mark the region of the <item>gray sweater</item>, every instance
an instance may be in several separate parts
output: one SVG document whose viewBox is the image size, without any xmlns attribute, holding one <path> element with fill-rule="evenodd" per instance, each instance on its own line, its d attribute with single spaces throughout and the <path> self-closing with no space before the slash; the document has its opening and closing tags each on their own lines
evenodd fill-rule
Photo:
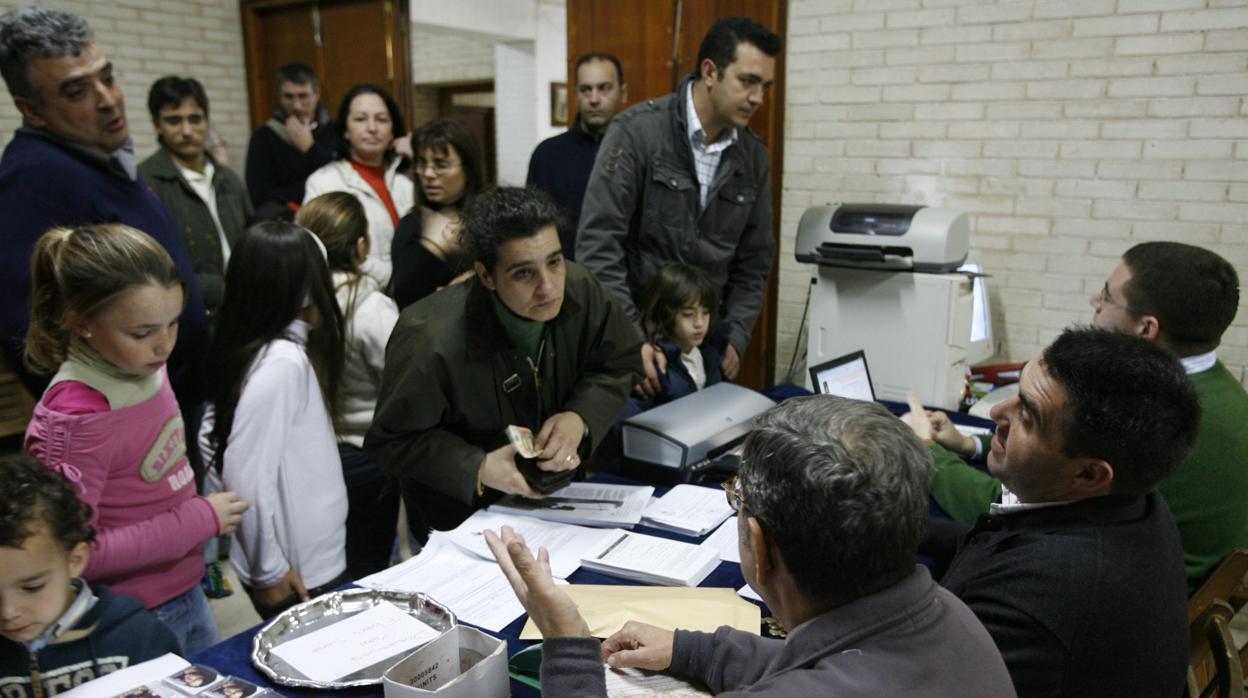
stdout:
<svg viewBox="0 0 1248 698">
<path fill-rule="evenodd" d="M 779 696 L 814 695 L 861 696 L 904 695 L 909 697 L 1010 698 L 1016 695 L 1001 656 L 986 630 L 962 602 L 932 581 L 925 567 L 917 567 L 914 573 L 893 587 L 832 610 L 811 621 L 786 640 L 768 639 L 723 626 L 713 634 L 676 630 L 670 673 L 706 686 L 717 695 L 745 694 Z M 606 696 L 599 644 L 592 638 L 557 638 L 545 642 L 541 670 L 543 694 L 553 696 Z"/>
</svg>

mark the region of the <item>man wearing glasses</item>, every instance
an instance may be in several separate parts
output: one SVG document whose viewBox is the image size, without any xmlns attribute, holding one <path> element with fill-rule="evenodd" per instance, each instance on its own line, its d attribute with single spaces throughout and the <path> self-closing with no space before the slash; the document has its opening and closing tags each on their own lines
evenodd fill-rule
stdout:
<svg viewBox="0 0 1248 698">
<path fill-rule="evenodd" d="M 633 621 L 599 645 L 566 593 L 552 583 L 545 549 L 535 559 L 521 538 L 505 527 L 500 537 L 486 532 L 488 543 L 529 614 L 545 638 L 541 681 L 549 695 L 605 696 L 603 661 L 615 668 L 635 667 L 666 672 L 706 685 L 713 693 L 736 691 L 778 696 L 1014 696 L 1009 677 L 992 640 L 964 604 L 932 581 L 925 567 L 915 565 L 916 547 L 925 530 L 931 461 L 922 444 L 909 429 L 880 405 L 823 395 L 788 400 L 764 415 L 746 441 L 739 476 L 727 485 L 729 501 L 736 512 L 742 573 L 788 631 L 787 640 L 769 639 L 726 627 L 711 633 L 666 630 Z"/>
<path fill-rule="evenodd" d="M 1158 487 L 1176 518 L 1184 550 L 1190 592 L 1235 548 L 1248 547 L 1248 517 L 1243 504 L 1248 497 L 1248 401 L 1248 394 L 1232 373 L 1217 359 L 1216 349 L 1235 316 L 1239 300 L 1238 276 L 1229 262 L 1209 250 L 1176 242 L 1145 242 L 1128 249 L 1099 292 L 1091 297 L 1095 327 L 1128 333 L 1155 342 L 1179 357 L 1200 398 L 1202 417 L 1196 446 L 1180 467 Z M 979 471 L 965 467 L 938 470 L 932 495 L 953 518 L 970 523 L 1000 494 L 1000 484 Z M 963 436 L 950 426 L 936 431 L 936 440 L 950 450 L 969 457 L 987 451 L 983 444 Z"/>
</svg>

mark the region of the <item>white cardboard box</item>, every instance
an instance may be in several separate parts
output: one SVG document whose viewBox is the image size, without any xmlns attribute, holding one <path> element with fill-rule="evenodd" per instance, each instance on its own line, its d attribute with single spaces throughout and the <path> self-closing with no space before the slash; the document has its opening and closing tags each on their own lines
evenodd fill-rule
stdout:
<svg viewBox="0 0 1248 698">
<path fill-rule="evenodd" d="M 384 698 L 412 698 L 416 696 L 436 695 L 442 698 L 505 698 L 510 695 L 506 642 L 474 628 L 460 625 L 401 660 L 386 671 L 383 676 Z"/>
</svg>

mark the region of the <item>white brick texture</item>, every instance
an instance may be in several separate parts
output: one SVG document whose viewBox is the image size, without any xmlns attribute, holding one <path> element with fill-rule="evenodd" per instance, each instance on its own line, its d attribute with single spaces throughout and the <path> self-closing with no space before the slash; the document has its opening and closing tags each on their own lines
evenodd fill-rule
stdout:
<svg viewBox="0 0 1248 698">
<path fill-rule="evenodd" d="M 783 375 L 794 352 L 810 269 L 791 260 L 796 226 L 807 205 L 828 201 L 911 203 L 958 208 L 971 214 L 971 255 L 990 271 L 999 359 L 1025 360 L 1039 352 L 1064 326 L 1090 321 L 1089 294 L 1099 289 L 1125 249 L 1141 241 L 1167 239 L 1205 246 L 1227 258 L 1248 278 L 1248 0 L 958 0 L 868 1 L 790 0 L 790 23 L 781 234 L 777 375 Z M 1245 292 L 1239 314 L 1218 352 L 1223 362 L 1248 385 L 1248 296 Z M 836 81 L 820 81 L 829 71 L 838 73 Z"/>
<path fill-rule="evenodd" d="M 199 79 L 208 93 L 212 125 L 227 144 L 232 168 L 242 174 L 250 131 L 240 15 L 236 0 L 113 0 L 61 0 L 37 3 L 76 13 L 88 21 L 95 34 L 96 41 L 113 62 L 126 99 L 127 115 L 137 155 L 141 161 L 158 148 L 146 105 L 148 90 L 156 79 L 171 74 Z M 22 120 L 6 88 L 0 88 L 0 149 L 7 144 Z M 24 4 L 0 0 L 1 14 Z"/>
</svg>

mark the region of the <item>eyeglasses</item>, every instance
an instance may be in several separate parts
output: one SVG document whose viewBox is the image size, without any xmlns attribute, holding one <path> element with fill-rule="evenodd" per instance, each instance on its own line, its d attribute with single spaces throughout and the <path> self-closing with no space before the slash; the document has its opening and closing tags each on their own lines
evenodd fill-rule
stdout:
<svg viewBox="0 0 1248 698">
<path fill-rule="evenodd" d="M 739 513 L 745 505 L 744 496 L 741 489 L 741 485 L 739 475 L 733 475 L 731 478 L 721 484 L 724 490 L 729 506 L 734 512 Z"/>
<path fill-rule="evenodd" d="M 423 159 L 416 159 L 414 169 L 416 173 L 424 173 L 428 167 L 438 175 L 442 175 L 461 167 L 462 163 L 442 160 L 427 161 Z"/>
<path fill-rule="evenodd" d="M 1098 299 L 1100 304 L 1116 307 L 1126 311 L 1134 315 L 1142 315 L 1143 313 L 1129 305 L 1115 301 L 1110 297 L 1108 287 L 1108 282 L 1106 282 L 1101 291 Z"/>
</svg>

